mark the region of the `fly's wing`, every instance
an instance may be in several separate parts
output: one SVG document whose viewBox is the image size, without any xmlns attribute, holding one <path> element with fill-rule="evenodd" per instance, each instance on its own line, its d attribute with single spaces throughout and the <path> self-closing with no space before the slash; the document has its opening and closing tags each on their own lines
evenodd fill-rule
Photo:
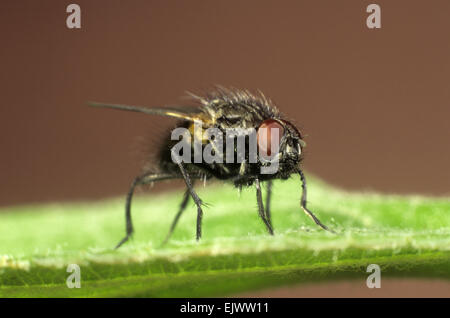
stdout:
<svg viewBox="0 0 450 318">
<path fill-rule="evenodd" d="M 209 122 L 208 117 L 200 108 L 184 107 L 174 107 L 152 108 L 147 108 L 145 107 L 128 105 L 112 104 L 93 102 L 88 102 L 89 106 L 101 108 L 106 108 L 143 113 L 153 115 L 158 115 L 176 118 L 181 119 L 188 121 L 195 122 L 199 121 L 204 122 Z"/>
</svg>

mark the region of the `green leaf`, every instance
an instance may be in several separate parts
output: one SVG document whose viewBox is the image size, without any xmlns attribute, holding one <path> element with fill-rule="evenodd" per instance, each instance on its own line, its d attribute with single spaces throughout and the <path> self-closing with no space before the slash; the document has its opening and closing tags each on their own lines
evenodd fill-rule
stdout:
<svg viewBox="0 0 450 318">
<path fill-rule="evenodd" d="M 197 189 L 200 197 L 209 205 L 204 208 L 203 237 L 199 243 L 195 241 L 196 208 L 190 204 L 168 244 L 162 247 L 161 244 L 177 211 L 183 192 L 174 192 L 161 195 L 138 195 L 133 202 L 132 209 L 135 232 L 134 239 L 117 250 L 112 249 L 125 234 L 124 198 L 104 200 L 96 202 L 35 205 L 4 208 L 0 211 L 0 297 L 129 297 L 140 296 L 163 297 L 199 297 L 228 295 L 260 288 L 303 282 L 355 278 L 364 284 L 367 277 L 366 269 L 369 264 L 380 264 L 382 276 L 450 278 L 450 200 L 446 198 L 429 198 L 417 196 L 400 196 L 345 192 L 331 187 L 315 179 L 310 180 L 308 206 L 325 224 L 335 230 L 337 234 L 329 233 L 320 229 L 302 212 L 299 203 L 301 193 L 300 180 L 275 181 L 271 212 L 276 236 L 269 236 L 257 213 L 254 188 L 244 189 L 241 195 L 229 184 L 211 184 Z M 66 286 L 68 264 L 78 264 L 81 269 L 81 289 L 71 289 Z"/>
</svg>

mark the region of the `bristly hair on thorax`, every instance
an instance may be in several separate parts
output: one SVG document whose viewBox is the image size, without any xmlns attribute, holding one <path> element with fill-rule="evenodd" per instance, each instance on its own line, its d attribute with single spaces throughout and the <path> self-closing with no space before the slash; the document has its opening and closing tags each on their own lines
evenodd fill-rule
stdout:
<svg viewBox="0 0 450 318">
<path fill-rule="evenodd" d="M 281 117 L 281 113 L 270 98 L 266 97 L 259 89 L 256 94 L 246 89 L 239 89 L 232 87 L 228 88 L 218 85 L 216 85 L 214 90 L 208 91 L 202 96 L 193 93 L 189 91 L 186 92 L 194 101 L 200 104 L 202 109 L 206 111 L 211 115 L 216 115 L 212 113 L 217 111 L 217 108 L 225 105 L 232 106 L 241 106 L 245 105 L 250 108 L 257 109 L 263 117 L 270 118 L 274 118 Z"/>
<path fill-rule="evenodd" d="M 205 106 L 218 103 L 237 104 L 243 103 L 252 104 L 269 109 L 275 107 L 272 101 L 268 98 L 258 89 L 257 94 L 252 93 L 246 89 L 228 88 L 218 85 L 216 85 L 214 90 L 208 92 L 202 97 L 195 94 L 191 92 L 187 91 L 187 94 L 200 101 Z"/>
</svg>

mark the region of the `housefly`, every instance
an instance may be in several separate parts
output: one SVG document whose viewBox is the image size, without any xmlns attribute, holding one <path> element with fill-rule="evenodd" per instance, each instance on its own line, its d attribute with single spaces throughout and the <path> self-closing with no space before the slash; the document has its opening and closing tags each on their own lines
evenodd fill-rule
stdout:
<svg viewBox="0 0 450 318">
<path fill-rule="evenodd" d="M 126 198 L 125 212 L 126 218 L 126 236 L 117 244 L 116 249 L 127 241 L 133 233 L 131 213 L 131 201 L 136 187 L 166 179 L 183 179 L 187 186 L 179 209 L 173 220 L 169 231 L 164 241 L 167 242 L 174 230 L 180 217 L 185 209 L 190 198 L 194 201 L 197 208 L 196 240 L 200 239 L 202 235 L 203 202 L 194 189 L 195 180 L 208 180 L 213 178 L 233 183 L 236 187 L 255 186 L 258 212 L 269 234 L 274 234 L 271 218 L 270 206 L 272 185 L 273 180 L 289 178 L 293 174 L 299 175 L 302 185 L 301 208 L 322 229 L 333 232 L 318 219 L 306 206 L 307 189 L 305 176 L 300 167 L 303 155 L 302 150 L 305 145 L 302 134 L 275 106 L 272 101 L 259 92 L 254 94 L 247 90 L 231 89 L 218 87 L 203 96 L 191 95 L 198 105 L 194 108 L 175 107 L 169 108 L 148 108 L 136 106 L 90 102 L 91 106 L 138 112 L 151 115 L 160 115 L 179 119 L 177 126 L 163 142 L 157 153 L 157 168 L 148 169 L 136 177 L 132 182 Z M 261 187 L 261 182 L 267 182 L 267 194 L 264 208 Z M 209 154 L 209 158 L 204 157 Z"/>
</svg>

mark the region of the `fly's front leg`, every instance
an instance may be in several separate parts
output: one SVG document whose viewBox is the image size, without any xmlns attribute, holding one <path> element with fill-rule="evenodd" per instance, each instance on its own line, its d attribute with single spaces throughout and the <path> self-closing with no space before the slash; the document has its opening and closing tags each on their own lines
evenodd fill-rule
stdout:
<svg viewBox="0 0 450 318">
<path fill-rule="evenodd" d="M 306 179 L 302 170 L 298 169 L 298 172 L 300 176 L 302 183 L 302 193 L 301 200 L 300 204 L 304 212 L 319 226 L 323 229 L 332 233 L 336 233 L 334 231 L 330 229 L 325 225 L 314 215 L 312 211 L 311 211 L 306 207 L 307 201 L 307 192 Z"/>
<path fill-rule="evenodd" d="M 271 201 L 272 185 L 272 180 L 269 180 L 267 183 L 267 190 L 266 203 L 265 207 L 266 211 L 265 215 L 268 222 L 273 229 L 271 218 L 271 214 L 270 205 Z"/>
<path fill-rule="evenodd" d="M 257 200 L 259 216 L 260 216 L 266 226 L 267 230 L 268 230 L 269 234 L 274 235 L 273 230 L 271 225 L 267 219 L 265 214 L 262 196 L 262 193 L 259 179 L 255 179 L 255 184 Z"/>
</svg>

